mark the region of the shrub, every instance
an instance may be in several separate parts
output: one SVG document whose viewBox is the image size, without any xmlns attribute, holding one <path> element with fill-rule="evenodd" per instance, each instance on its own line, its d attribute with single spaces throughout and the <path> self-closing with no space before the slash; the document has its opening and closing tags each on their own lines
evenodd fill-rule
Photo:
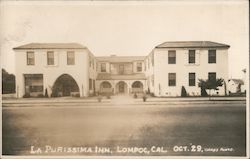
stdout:
<svg viewBox="0 0 250 159">
<path fill-rule="evenodd" d="M 79 92 L 77 95 L 76 93 L 76 97 L 80 97 L 80 96 Z"/>
<path fill-rule="evenodd" d="M 44 97 L 48 98 L 48 92 L 46 87 L 45 92 L 45 96 Z"/>
<path fill-rule="evenodd" d="M 187 95 L 187 94 L 186 90 L 184 86 L 182 86 L 181 91 L 181 97 L 186 97 Z"/>
<path fill-rule="evenodd" d="M 134 94 L 134 98 L 137 98 L 138 97 L 136 93 Z"/>
<path fill-rule="evenodd" d="M 106 96 L 107 99 L 111 99 L 111 96 L 109 95 Z"/>
<path fill-rule="evenodd" d="M 52 92 L 51 97 L 58 97 L 58 95 L 54 92 Z"/>
<path fill-rule="evenodd" d="M 145 96 L 144 94 L 142 98 L 144 103 L 145 101 L 146 103 L 147 98 L 146 94 Z"/>
<path fill-rule="evenodd" d="M 29 93 L 25 93 L 23 96 L 23 98 L 30 98 L 30 94 Z"/>
<path fill-rule="evenodd" d="M 39 94 L 35 97 L 40 98 L 44 98 L 44 95 L 43 94 Z"/>
<path fill-rule="evenodd" d="M 102 101 L 102 97 L 100 96 L 97 97 L 99 103 L 100 102 Z"/>
<path fill-rule="evenodd" d="M 154 93 L 150 93 L 151 98 L 152 97 L 155 97 L 155 94 Z"/>
</svg>

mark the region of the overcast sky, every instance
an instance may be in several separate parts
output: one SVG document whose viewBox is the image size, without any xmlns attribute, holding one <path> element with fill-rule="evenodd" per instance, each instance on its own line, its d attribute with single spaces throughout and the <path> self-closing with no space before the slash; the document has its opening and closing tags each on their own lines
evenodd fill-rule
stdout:
<svg viewBox="0 0 250 159">
<path fill-rule="evenodd" d="M 20 2 L 16 1 L 12 2 L 5 2 L 1 1 L 1 6 L 0 10 L 1 16 L 1 65 L 9 72 L 14 73 L 14 53 L 12 48 L 21 45 L 32 42 L 77 42 L 87 46 L 94 55 L 99 56 L 107 56 L 113 54 L 126 56 L 127 55 L 147 55 L 157 45 L 166 41 L 189 41 L 196 40 L 213 41 L 230 45 L 229 54 L 229 77 L 241 77 L 243 68 L 248 68 L 248 43 L 248 26 L 248 0 L 232 1 L 218 1 L 212 2 L 197 1 L 143 2 L 63 2 Z"/>
</svg>

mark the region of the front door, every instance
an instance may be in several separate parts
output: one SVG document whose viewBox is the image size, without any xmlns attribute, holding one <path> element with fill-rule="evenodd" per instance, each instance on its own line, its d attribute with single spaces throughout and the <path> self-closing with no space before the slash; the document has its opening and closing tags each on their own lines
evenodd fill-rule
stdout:
<svg viewBox="0 0 250 159">
<path fill-rule="evenodd" d="M 124 83 L 120 83 L 119 86 L 119 93 L 124 93 L 124 89 L 125 91 L 124 87 Z"/>
</svg>

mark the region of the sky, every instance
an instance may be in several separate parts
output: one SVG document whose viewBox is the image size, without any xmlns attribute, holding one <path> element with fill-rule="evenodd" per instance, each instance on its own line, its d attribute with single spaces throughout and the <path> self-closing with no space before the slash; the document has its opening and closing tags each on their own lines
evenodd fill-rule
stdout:
<svg viewBox="0 0 250 159">
<path fill-rule="evenodd" d="M 114 54 L 123 56 L 140 55 L 144 56 L 150 53 L 155 46 L 167 41 L 212 41 L 227 44 L 231 46 L 228 52 L 229 56 L 229 70 L 228 68 L 229 78 L 239 78 L 243 75 L 241 69 L 248 68 L 249 62 L 249 39 L 248 0 L 210 1 L 187 1 L 173 0 L 166 2 L 161 1 L 156 2 L 150 1 L 139 2 L 134 1 L 126 2 L 103 2 L 57 1 L 47 2 L 39 1 L 35 2 L 15 1 L 0 1 L 0 20 L 1 64 L 8 72 L 15 73 L 15 53 L 11 48 L 33 42 L 47 43 L 74 42 L 80 43 L 85 46 L 96 56 L 108 56 Z"/>
</svg>

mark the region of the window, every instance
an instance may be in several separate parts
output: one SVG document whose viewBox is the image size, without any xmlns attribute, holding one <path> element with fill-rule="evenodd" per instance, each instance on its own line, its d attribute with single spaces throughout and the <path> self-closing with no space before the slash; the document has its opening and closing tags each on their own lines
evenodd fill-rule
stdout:
<svg viewBox="0 0 250 159">
<path fill-rule="evenodd" d="M 35 59 L 34 52 L 27 52 L 27 65 L 34 65 L 35 63 Z"/>
<path fill-rule="evenodd" d="M 75 53 L 72 51 L 68 51 L 67 54 L 67 65 L 74 65 L 75 63 Z"/>
<path fill-rule="evenodd" d="M 119 67 L 119 74 L 124 74 L 124 64 L 120 64 Z"/>
<path fill-rule="evenodd" d="M 93 89 L 92 84 L 92 79 L 89 79 L 89 90 L 92 90 Z"/>
<path fill-rule="evenodd" d="M 168 75 L 169 79 L 168 83 L 170 87 L 171 86 L 176 86 L 176 73 L 169 73 Z"/>
<path fill-rule="evenodd" d="M 137 72 L 141 72 L 142 70 L 142 62 L 137 62 Z"/>
<path fill-rule="evenodd" d="M 196 82 L 195 81 L 195 73 L 189 73 L 189 86 L 195 86 Z"/>
<path fill-rule="evenodd" d="M 216 63 L 216 50 L 208 50 L 208 63 Z"/>
<path fill-rule="evenodd" d="M 37 93 L 42 94 L 43 94 L 43 75 L 41 74 L 24 74 L 24 78 L 25 82 L 24 81 L 25 87 L 25 93 L 27 93 L 31 95 L 37 95 Z M 36 93 L 34 94 L 32 93 Z"/>
<path fill-rule="evenodd" d="M 47 54 L 47 65 L 54 65 L 54 52 L 52 51 L 48 51 Z"/>
<path fill-rule="evenodd" d="M 106 72 L 106 63 L 101 63 L 101 72 Z"/>
<path fill-rule="evenodd" d="M 168 53 L 168 64 L 176 64 L 176 51 L 174 50 L 169 50 Z"/>
<path fill-rule="evenodd" d="M 195 63 L 195 50 L 189 50 L 189 63 Z"/>
<path fill-rule="evenodd" d="M 208 75 L 208 79 L 211 80 L 216 80 L 216 73 L 214 72 L 209 72 Z"/>
</svg>

